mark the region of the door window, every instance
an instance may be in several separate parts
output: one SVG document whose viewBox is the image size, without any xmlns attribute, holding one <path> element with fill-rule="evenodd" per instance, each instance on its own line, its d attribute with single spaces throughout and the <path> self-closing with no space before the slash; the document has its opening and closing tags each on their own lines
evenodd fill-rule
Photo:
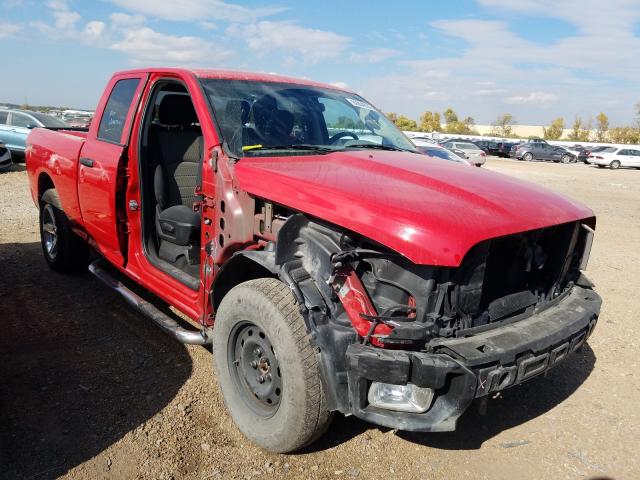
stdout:
<svg viewBox="0 0 640 480">
<path fill-rule="evenodd" d="M 8 112 L 4 111 L 0 111 L 0 125 L 3 125 L 7 123 L 8 116 Z"/>
<path fill-rule="evenodd" d="M 36 122 L 26 115 L 19 113 L 13 112 L 11 118 L 11 126 L 22 127 L 26 128 L 32 126 L 36 124 Z"/>
<path fill-rule="evenodd" d="M 629 155 L 629 150 L 627 149 L 623 149 L 618 152 L 618 155 L 622 155 L 626 156 Z"/>
<path fill-rule="evenodd" d="M 140 82 L 139 78 L 119 80 L 113 88 L 106 105 L 100 123 L 98 133 L 98 139 L 120 144 L 124 127 L 127 119 L 127 115 L 137 88 Z"/>
</svg>

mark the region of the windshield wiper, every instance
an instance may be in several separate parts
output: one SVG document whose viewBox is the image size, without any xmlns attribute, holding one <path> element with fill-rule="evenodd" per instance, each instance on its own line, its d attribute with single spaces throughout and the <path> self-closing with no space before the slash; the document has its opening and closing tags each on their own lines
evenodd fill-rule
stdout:
<svg viewBox="0 0 640 480">
<path fill-rule="evenodd" d="M 344 147 L 345 148 L 364 148 L 384 150 L 393 151 L 400 151 L 415 152 L 412 150 L 406 149 L 394 146 L 378 144 L 370 143 L 365 143 L 361 144 L 351 144 Z"/>
<path fill-rule="evenodd" d="M 241 149 L 246 153 L 249 152 L 269 150 L 296 150 L 309 151 L 324 152 L 326 153 L 335 151 L 336 149 L 328 147 L 316 145 L 306 144 L 294 144 L 290 145 L 283 145 L 269 146 L 257 145 L 245 146 Z"/>
</svg>

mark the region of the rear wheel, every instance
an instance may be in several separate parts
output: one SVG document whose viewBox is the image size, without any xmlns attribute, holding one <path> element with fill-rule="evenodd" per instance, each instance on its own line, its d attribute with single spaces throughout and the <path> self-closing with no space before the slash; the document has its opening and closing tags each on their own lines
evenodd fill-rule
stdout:
<svg viewBox="0 0 640 480">
<path fill-rule="evenodd" d="M 223 299 L 217 311 L 213 339 L 214 360 L 217 377 L 225 403 L 235 423 L 246 437 L 267 450 L 283 453 L 297 450 L 311 443 L 326 431 L 331 419 L 326 402 L 326 396 L 315 351 L 311 344 L 304 320 L 289 288 L 277 279 L 264 278 L 246 282 L 234 287 Z"/>
<path fill-rule="evenodd" d="M 525 153 L 522 158 L 526 161 L 532 161 L 533 159 L 533 155 L 530 153 Z"/>
<path fill-rule="evenodd" d="M 620 161 L 616 160 L 613 160 L 609 165 L 611 169 L 618 169 L 621 165 Z"/>
<path fill-rule="evenodd" d="M 40 229 L 42 250 L 46 261 L 52 269 L 61 272 L 69 272 L 79 270 L 87 265 L 89 254 L 89 247 L 84 241 L 72 232 L 67 217 L 61 209 L 59 198 L 55 189 L 50 189 L 45 192 L 41 198 L 40 205 Z"/>
</svg>

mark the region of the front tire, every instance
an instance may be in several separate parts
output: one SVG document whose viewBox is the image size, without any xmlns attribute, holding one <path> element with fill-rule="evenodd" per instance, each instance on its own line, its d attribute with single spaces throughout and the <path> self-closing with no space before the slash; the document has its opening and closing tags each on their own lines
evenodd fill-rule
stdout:
<svg viewBox="0 0 640 480">
<path fill-rule="evenodd" d="M 523 160 L 528 161 L 528 162 L 533 160 L 533 155 L 530 153 L 525 153 L 522 158 Z"/>
<path fill-rule="evenodd" d="M 610 164 L 610 168 L 612 169 L 616 169 L 620 168 L 621 164 L 621 162 L 617 160 L 613 160 Z"/>
<path fill-rule="evenodd" d="M 71 230 L 68 219 L 60 207 L 59 198 L 55 189 L 49 189 L 42 195 L 40 203 L 40 231 L 42 250 L 49 267 L 56 271 L 64 273 L 76 271 L 87 266 L 89 255 L 89 246 Z"/>
<path fill-rule="evenodd" d="M 561 158 L 561 162 L 565 164 L 571 163 L 572 159 L 572 157 L 568 155 L 563 155 Z"/>
<path fill-rule="evenodd" d="M 226 405 L 235 423 L 245 436 L 266 450 L 281 453 L 295 451 L 313 442 L 326 431 L 332 417 L 327 407 L 326 396 L 316 355 L 302 315 L 289 288 L 277 279 L 263 278 L 243 283 L 233 288 L 223 299 L 217 311 L 213 337 L 214 362 L 218 381 Z"/>
</svg>

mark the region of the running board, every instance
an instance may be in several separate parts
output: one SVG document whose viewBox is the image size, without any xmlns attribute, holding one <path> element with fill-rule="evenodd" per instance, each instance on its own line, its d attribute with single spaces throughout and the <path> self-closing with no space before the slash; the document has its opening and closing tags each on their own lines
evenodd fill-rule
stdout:
<svg viewBox="0 0 640 480">
<path fill-rule="evenodd" d="M 101 260 L 97 260 L 88 265 L 89 272 L 106 285 L 118 293 L 133 307 L 153 321 L 167 333 L 183 344 L 205 345 L 212 343 L 211 328 L 200 331 L 189 330 L 182 327 L 173 319 L 161 311 L 151 303 L 145 300 L 128 288 L 108 272 L 100 266 Z"/>
</svg>

